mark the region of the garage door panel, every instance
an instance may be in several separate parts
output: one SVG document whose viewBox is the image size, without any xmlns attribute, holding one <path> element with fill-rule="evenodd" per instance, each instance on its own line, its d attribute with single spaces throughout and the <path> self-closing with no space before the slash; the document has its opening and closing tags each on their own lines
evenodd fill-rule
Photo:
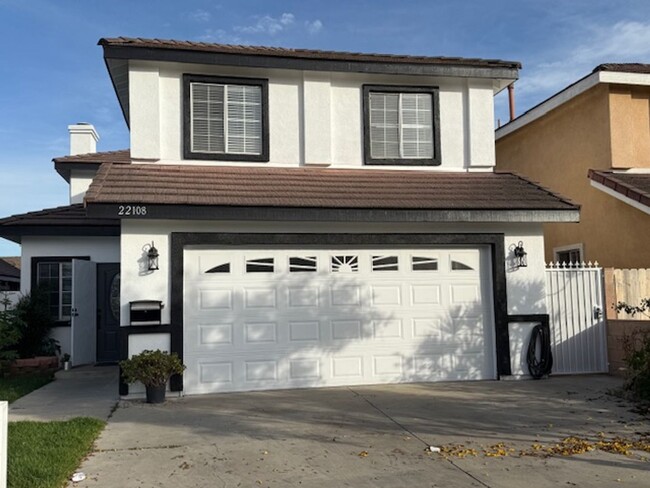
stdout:
<svg viewBox="0 0 650 488">
<path fill-rule="evenodd" d="M 489 301 L 484 294 L 490 292 L 489 269 L 485 269 L 485 252 L 478 249 L 353 250 L 195 250 L 185 250 L 185 363 L 189 366 L 185 375 L 186 393 L 196 393 L 318 386 L 492 378 L 495 374 Z"/>
<path fill-rule="evenodd" d="M 197 298 L 199 311 L 230 310 L 232 310 L 234 305 L 233 300 L 233 290 L 229 289 L 203 289 L 198 291 Z"/>
</svg>

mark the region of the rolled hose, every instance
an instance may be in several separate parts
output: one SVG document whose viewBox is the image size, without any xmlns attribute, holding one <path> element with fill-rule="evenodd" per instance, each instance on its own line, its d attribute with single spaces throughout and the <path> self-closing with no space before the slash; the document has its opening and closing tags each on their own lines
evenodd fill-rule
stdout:
<svg viewBox="0 0 650 488">
<path fill-rule="evenodd" d="M 550 333 L 550 329 L 538 323 L 532 330 L 531 337 L 528 348 L 527 355 L 527 362 L 529 371 L 534 379 L 539 379 L 549 374 L 552 370 L 553 360 L 551 348 Z M 538 340 L 540 344 L 540 357 L 538 358 L 536 353 Z"/>
</svg>

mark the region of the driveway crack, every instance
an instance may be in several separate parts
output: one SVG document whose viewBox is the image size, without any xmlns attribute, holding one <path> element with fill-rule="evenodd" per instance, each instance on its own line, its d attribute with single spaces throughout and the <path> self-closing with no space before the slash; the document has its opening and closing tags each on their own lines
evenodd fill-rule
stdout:
<svg viewBox="0 0 650 488">
<path fill-rule="evenodd" d="M 425 447 L 425 449 L 430 447 L 431 445 L 422 438 L 394 418 L 389 414 L 383 410 L 360 392 L 356 391 L 350 387 L 346 388 L 354 395 L 360 398 L 382 415 L 388 419 L 402 430 L 422 443 Z M 484 487 L 491 488 L 489 485 L 458 465 L 452 460 L 446 457 L 443 458 L 455 468 L 469 477 Z"/>
</svg>

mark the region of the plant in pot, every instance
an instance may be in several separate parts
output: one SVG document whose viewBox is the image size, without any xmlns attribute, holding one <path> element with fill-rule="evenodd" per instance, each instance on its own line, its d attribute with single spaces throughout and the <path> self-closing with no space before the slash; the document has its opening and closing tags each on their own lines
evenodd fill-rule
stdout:
<svg viewBox="0 0 650 488">
<path fill-rule="evenodd" d="M 129 359 L 120 362 L 120 366 L 122 370 L 122 376 L 127 383 L 141 382 L 146 387 L 146 399 L 147 403 L 162 403 L 165 399 L 166 384 L 170 377 L 176 374 L 182 374 L 185 368 L 177 354 L 164 352 L 160 350 L 146 350 L 141 353 L 133 356 Z"/>
<path fill-rule="evenodd" d="M 62 355 L 61 361 L 62 365 L 65 371 L 68 371 L 70 368 L 70 361 L 71 357 L 70 354 L 66 353 Z"/>
</svg>

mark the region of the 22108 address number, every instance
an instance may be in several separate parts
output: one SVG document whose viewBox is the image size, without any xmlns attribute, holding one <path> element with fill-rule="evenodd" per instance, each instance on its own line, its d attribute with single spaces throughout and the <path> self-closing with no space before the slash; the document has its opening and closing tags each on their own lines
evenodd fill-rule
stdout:
<svg viewBox="0 0 650 488">
<path fill-rule="evenodd" d="M 147 207 L 145 206 L 121 205 L 119 205 L 118 208 L 118 213 L 117 211 L 118 216 L 143 216 L 147 215 Z"/>
</svg>

